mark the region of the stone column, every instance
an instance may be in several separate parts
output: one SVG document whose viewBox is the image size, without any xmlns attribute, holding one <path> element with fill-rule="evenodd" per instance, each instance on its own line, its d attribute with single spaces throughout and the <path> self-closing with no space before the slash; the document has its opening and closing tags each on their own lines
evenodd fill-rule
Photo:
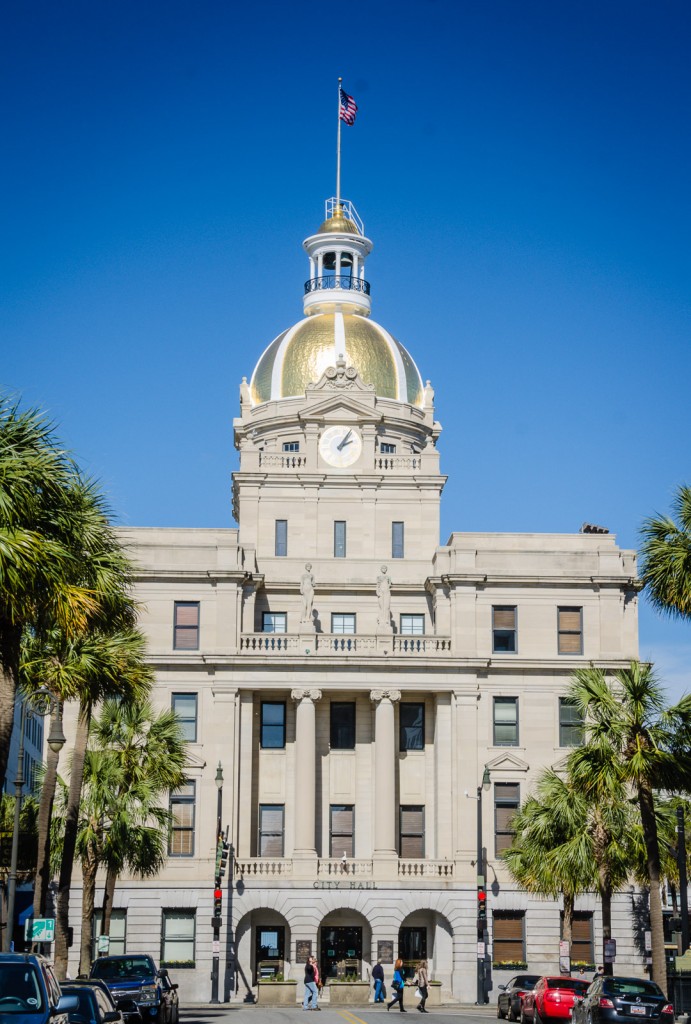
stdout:
<svg viewBox="0 0 691 1024">
<path fill-rule="evenodd" d="M 384 878 L 397 877 L 398 865 L 396 826 L 397 816 L 396 789 L 395 729 L 394 703 L 400 700 L 400 690 L 373 690 L 369 696 L 375 705 L 375 775 L 374 779 L 375 809 L 373 865 L 374 878 Z"/>
<path fill-rule="evenodd" d="M 297 702 L 295 746 L 295 824 L 293 860 L 293 873 L 302 877 L 316 873 L 316 714 L 315 703 L 322 695 L 319 689 L 293 689 L 290 697 Z"/>
</svg>

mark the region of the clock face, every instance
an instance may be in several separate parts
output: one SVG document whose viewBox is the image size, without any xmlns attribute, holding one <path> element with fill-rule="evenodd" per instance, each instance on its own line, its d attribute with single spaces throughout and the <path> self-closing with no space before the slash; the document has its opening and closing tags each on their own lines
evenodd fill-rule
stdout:
<svg viewBox="0 0 691 1024">
<path fill-rule="evenodd" d="M 319 443 L 319 451 L 326 464 L 336 468 L 346 468 L 354 464 L 359 458 L 362 452 L 362 440 L 357 428 L 337 425 L 326 429 L 321 436 Z"/>
</svg>

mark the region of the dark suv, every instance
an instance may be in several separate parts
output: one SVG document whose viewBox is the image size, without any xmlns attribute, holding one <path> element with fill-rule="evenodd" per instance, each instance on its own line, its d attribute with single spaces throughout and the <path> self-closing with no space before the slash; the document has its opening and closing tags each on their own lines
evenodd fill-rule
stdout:
<svg viewBox="0 0 691 1024">
<path fill-rule="evenodd" d="M 0 1024 L 67 1024 L 67 1012 L 77 1010 L 79 1000 L 74 996 L 63 995 L 51 967 L 43 957 L 32 954 L 18 954 L 6 953 L 0 955 Z"/>
<path fill-rule="evenodd" d="M 177 985 L 162 985 L 163 979 L 167 977 L 167 972 L 158 970 L 151 956 L 140 954 L 132 954 L 100 958 L 92 963 L 90 977 L 102 980 L 107 986 L 117 1007 L 125 1018 L 140 1016 L 144 1023 L 155 1021 L 159 1024 L 169 1024 L 173 1016 L 173 1000 L 177 1001 Z"/>
<path fill-rule="evenodd" d="M 659 1024 L 674 1024 L 675 1017 L 673 1006 L 656 983 L 643 978 L 601 976 L 595 978 L 586 995 L 573 1007 L 573 1024 L 605 1024 L 610 1021 L 619 1024 L 634 1024 L 638 1021 L 655 1021 Z"/>
</svg>

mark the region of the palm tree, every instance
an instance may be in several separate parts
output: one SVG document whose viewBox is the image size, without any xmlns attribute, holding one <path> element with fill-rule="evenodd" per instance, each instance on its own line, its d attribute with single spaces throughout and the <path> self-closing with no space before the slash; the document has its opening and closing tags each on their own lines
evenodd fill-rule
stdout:
<svg viewBox="0 0 691 1024">
<path fill-rule="evenodd" d="M 145 661 L 145 640 L 142 633 L 132 628 L 124 628 L 108 632 L 94 629 L 73 645 L 73 662 L 75 666 L 75 680 L 79 681 L 79 710 L 74 748 L 72 754 L 68 799 L 66 811 L 63 851 L 58 884 L 55 951 L 55 968 L 60 980 L 65 977 L 67 968 L 70 888 L 78 835 L 80 802 L 85 759 L 93 710 L 98 703 L 117 694 L 126 702 L 139 702 L 147 697 L 151 687 L 152 671 Z"/>
<path fill-rule="evenodd" d="M 157 801 L 164 795 L 182 785 L 186 778 L 187 751 L 178 717 L 172 710 L 165 710 L 157 713 L 149 700 L 130 705 L 116 699 L 104 703 L 101 713 L 93 725 L 94 742 L 101 748 L 108 751 L 116 767 L 116 778 L 111 805 L 109 845 L 106 854 L 107 872 L 103 907 L 102 934 L 109 934 L 114 892 L 117 879 L 125 868 L 142 877 L 154 875 L 159 871 L 165 858 L 168 833 L 171 822 L 168 810 L 156 806 Z"/>
<path fill-rule="evenodd" d="M 552 769 L 546 769 L 537 780 L 537 796 L 530 796 L 512 819 L 514 837 L 511 847 L 504 853 L 503 858 L 514 880 L 529 892 L 553 899 L 563 896 L 563 939 L 571 944 L 573 917 L 576 897 L 594 886 L 597 879 L 597 869 L 587 839 L 588 805 L 582 794 L 576 790 L 568 778 L 564 778 Z M 561 857 L 554 853 L 564 846 Z"/>
<path fill-rule="evenodd" d="M 4 782 L 13 723 L 16 692 L 19 682 L 20 644 L 27 627 L 41 633 L 46 621 L 54 621 L 67 631 L 82 627 L 96 600 L 96 596 L 79 578 L 80 566 L 73 539 L 80 526 L 78 517 L 71 517 L 74 493 L 81 485 L 76 464 L 58 444 L 51 424 L 36 410 L 21 411 L 16 403 L 7 396 L 0 396 L 0 789 Z"/>
<path fill-rule="evenodd" d="M 691 618 L 691 486 L 680 486 L 673 499 L 672 506 L 675 518 L 657 515 L 645 519 L 641 529 L 642 544 L 641 577 L 645 584 L 650 601 L 660 612 L 684 618 Z"/>
<path fill-rule="evenodd" d="M 666 992 L 666 973 L 660 887 L 662 879 L 654 791 L 660 789 L 671 793 L 691 787 L 691 745 L 689 741 L 691 717 L 691 696 L 687 695 L 674 707 L 667 707 L 664 692 L 650 665 L 632 662 L 629 668 L 614 672 L 611 684 L 603 669 L 592 667 L 576 672 L 569 693 L 584 719 L 587 744 L 570 756 L 570 769 L 576 783 L 586 793 L 604 800 L 613 786 L 626 785 L 635 795 L 639 810 L 646 854 L 646 874 L 650 892 L 650 926 L 652 938 L 652 977 Z"/>
</svg>

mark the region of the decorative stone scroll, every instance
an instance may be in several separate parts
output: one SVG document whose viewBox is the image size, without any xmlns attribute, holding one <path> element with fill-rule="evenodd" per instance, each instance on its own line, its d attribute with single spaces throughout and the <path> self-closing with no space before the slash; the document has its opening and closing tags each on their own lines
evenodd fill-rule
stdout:
<svg viewBox="0 0 691 1024">
<path fill-rule="evenodd" d="M 370 697 L 371 701 L 378 703 L 386 699 L 392 703 L 398 702 L 401 698 L 401 690 L 389 689 L 384 690 L 380 689 L 371 690 Z"/>
<path fill-rule="evenodd" d="M 345 359 L 339 358 L 335 367 L 327 367 L 319 380 L 314 384 L 308 384 L 306 388 L 307 393 L 326 390 L 354 390 L 366 392 L 374 392 L 376 387 L 372 384 L 366 384 L 360 377 L 356 368 L 352 366 L 346 366 Z"/>
<path fill-rule="evenodd" d="M 322 691 L 315 688 L 311 688 L 307 689 L 293 689 L 291 692 L 291 699 L 295 701 L 309 700 L 315 702 L 322 698 Z"/>
</svg>

